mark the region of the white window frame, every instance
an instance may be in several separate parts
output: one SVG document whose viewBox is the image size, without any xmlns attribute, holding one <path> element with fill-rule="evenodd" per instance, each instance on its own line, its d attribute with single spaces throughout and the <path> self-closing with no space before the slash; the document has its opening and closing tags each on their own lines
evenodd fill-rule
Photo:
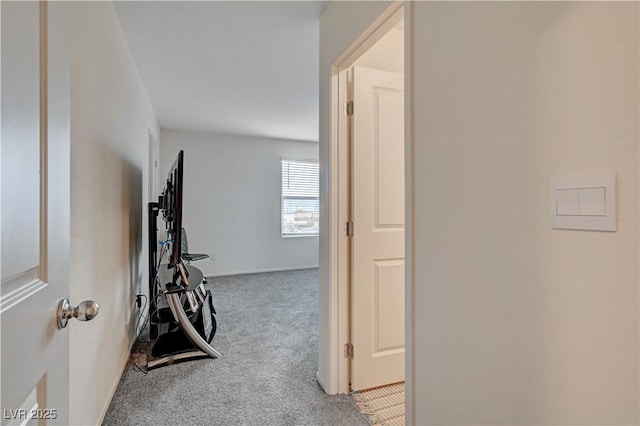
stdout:
<svg viewBox="0 0 640 426">
<path fill-rule="evenodd" d="M 280 160 L 280 174 L 281 178 L 280 182 L 281 202 L 280 222 L 281 228 L 280 232 L 281 238 L 294 238 L 317 237 L 319 236 L 319 231 L 312 233 L 301 233 L 297 234 L 284 232 L 284 215 L 285 207 L 284 209 L 285 198 L 295 198 L 293 197 L 288 197 L 284 195 L 282 175 L 283 167 L 283 162 L 288 161 L 292 162 L 309 163 L 319 164 L 319 161 L 315 159 L 311 159 L 293 158 L 282 157 Z M 317 197 L 306 197 L 309 199 L 318 199 L 318 209 L 319 207 L 319 188 Z M 319 175 L 318 177 L 318 183 L 319 181 Z M 319 219 L 318 222 L 319 225 Z"/>
</svg>

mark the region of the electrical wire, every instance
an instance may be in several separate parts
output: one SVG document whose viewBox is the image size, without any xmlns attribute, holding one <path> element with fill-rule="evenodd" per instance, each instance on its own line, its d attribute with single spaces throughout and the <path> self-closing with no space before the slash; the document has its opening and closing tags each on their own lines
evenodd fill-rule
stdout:
<svg viewBox="0 0 640 426">
<path fill-rule="evenodd" d="M 141 338 L 149 323 L 150 319 L 157 312 L 158 300 L 161 293 L 160 291 L 160 284 L 158 278 L 159 269 L 163 258 L 167 250 L 167 243 L 172 241 L 169 237 L 165 240 L 160 242 L 161 247 L 160 254 L 158 258 L 158 262 L 155 266 L 153 275 L 151 278 L 153 281 L 153 285 L 150 289 L 151 294 L 149 296 L 155 298 L 154 309 L 152 312 L 150 301 L 146 295 L 142 294 L 136 295 L 144 298 L 144 302 L 141 307 L 136 322 L 136 342 L 139 344 L 149 343 Z M 142 352 L 139 351 L 130 353 L 129 363 L 137 370 L 145 374 L 149 372 L 144 368 L 142 368 L 139 364 L 144 357 L 145 361 L 147 356 L 146 351 Z M 144 312 L 149 307 L 149 311 L 145 317 Z M 141 327 L 140 322 L 144 317 L 144 321 Z"/>
<path fill-rule="evenodd" d="M 144 312 L 147 307 L 148 303 L 148 299 L 146 295 L 140 294 L 139 296 L 144 298 L 144 303 L 141 307 L 139 313 L 136 323 L 136 331 L 137 335 L 136 340 L 140 343 L 145 343 L 145 341 L 140 339 L 143 333 L 147 326 L 149 319 L 149 315 L 145 316 L 144 315 Z M 144 316 L 144 322 L 139 329 L 140 321 Z"/>
<path fill-rule="evenodd" d="M 161 249 L 157 264 L 155 266 L 153 278 L 153 287 L 152 292 L 149 296 L 153 298 L 154 303 L 153 304 L 154 310 L 149 312 L 145 323 L 145 327 L 149 320 L 154 316 L 157 311 L 157 307 L 159 302 L 159 298 L 161 293 L 161 284 L 158 279 L 159 271 L 161 263 L 167 249 L 167 243 L 171 240 L 169 239 L 160 242 L 162 249 Z"/>
<path fill-rule="evenodd" d="M 141 338 L 149 323 L 151 318 L 158 312 L 158 306 L 162 293 L 162 285 L 159 280 L 159 272 L 163 258 L 168 251 L 168 245 L 173 243 L 171 236 L 167 231 L 167 238 L 163 241 L 159 241 L 161 248 L 152 278 L 153 284 L 150 289 L 149 297 L 143 294 L 137 295 L 144 298 L 144 303 L 141 307 L 136 322 L 136 342 L 139 344 L 144 344 L 149 342 Z M 137 370 L 147 374 L 146 369 L 142 368 L 138 364 L 143 357 L 146 361 L 147 354 L 142 352 L 133 352 L 129 358 L 129 363 Z M 144 321 L 139 329 L 141 318 L 144 318 Z M 145 317 L 144 312 L 149 307 L 149 311 Z M 153 300 L 153 305 L 149 302 Z"/>
</svg>

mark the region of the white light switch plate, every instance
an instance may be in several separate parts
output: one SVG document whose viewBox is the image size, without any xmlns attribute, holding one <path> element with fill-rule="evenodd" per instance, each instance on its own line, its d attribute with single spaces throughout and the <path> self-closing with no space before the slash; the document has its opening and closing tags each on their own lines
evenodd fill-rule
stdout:
<svg viewBox="0 0 640 426">
<path fill-rule="evenodd" d="M 595 230 L 600 231 L 617 231 L 616 216 L 616 175 L 614 171 L 608 173 L 554 177 L 551 181 L 550 188 L 550 207 L 551 227 L 561 229 Z"/>
</svg>

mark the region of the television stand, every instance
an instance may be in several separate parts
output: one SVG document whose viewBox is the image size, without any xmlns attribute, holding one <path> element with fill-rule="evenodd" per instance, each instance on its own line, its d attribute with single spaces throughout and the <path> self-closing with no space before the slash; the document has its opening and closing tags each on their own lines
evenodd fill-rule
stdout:
<svg viewBox="0 0 640 426">
<path fill-rule="evenodd" d="M 215 332 L 216 325 L 213 308 L 211 292 L 205 289 L 203 285 L 203 274 L 197 267 L 186 265 L 189 276 L 189 284 L 180 283 L 185 289 L 178 292 L 164 292 L 158 295 L 158 302 L 151 304 L 150 336 L 151 340 L 147 355 L 148 369 L 156 368 L 182 361 L 208 357 L 219 358 L 223 355 L 210 345 Z M 172 270 L 165 264 L 160 266 L 158 273 L 160 282 L 166 289 L 166 284 L 172 282 Z"/>
</svg>

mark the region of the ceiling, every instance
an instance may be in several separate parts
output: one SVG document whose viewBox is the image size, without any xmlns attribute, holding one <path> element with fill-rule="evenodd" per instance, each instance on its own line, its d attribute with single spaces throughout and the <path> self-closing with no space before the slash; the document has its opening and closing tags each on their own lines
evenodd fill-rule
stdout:
<svg viewBox="0 0 640 426">
<path fill-rule="evenodd" d="M 204 132 L 240 134 L 272 138 L 311 141 L 318 141 L 318 92 L 319 16 L 329 2 L 308 1 L 196 2 L 179 1 L 175 2 L 114 2 L 117 14 L 141 76 L 162 128 Z"/>
</svg>

